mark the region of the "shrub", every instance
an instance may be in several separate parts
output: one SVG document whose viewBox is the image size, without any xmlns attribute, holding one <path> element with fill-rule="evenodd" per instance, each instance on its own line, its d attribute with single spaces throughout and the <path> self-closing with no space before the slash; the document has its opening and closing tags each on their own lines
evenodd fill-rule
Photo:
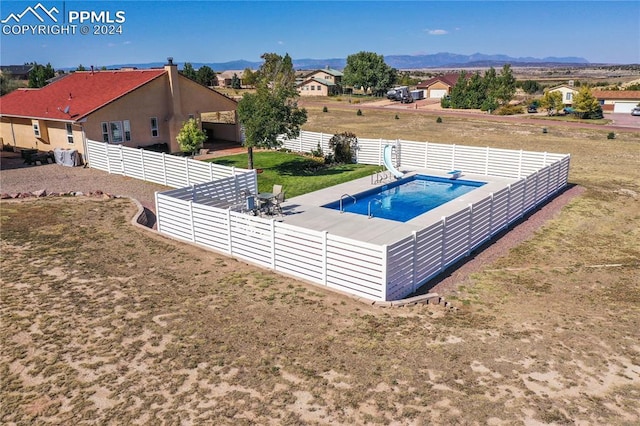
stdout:
<svg viewBox="0 0 640 426">
<path fill-rule="evenodd" d="M 326 113 L 327 111 L 328 113 L 328 109 L 327 106 L 323 106 L 322 112 Z"/>
<path fill-rule="evenodd" d="M 342 98 L 340 97 L 336 97 L 335 100 L 339 102 L 343 101 L 342 100 Z"/>
<path fill-rule="evenodd" d="M 615 139 L 615 133 L 613 132 L 609 132 L 607 136 L 607 140 L 608 139 L 610 140 Z"/>
<path fill-rule="evenodd" d="M 360 100 L 358 99 L 354 99 L 352 102 L 352 103 L 357 104 L 361 103 L 360 102 Z"/>
<path fill-rule="evenodd" d="M 310 154 L 314 157 L 324 157 L 324 154 L 321 146 L 319 142 L 318 143 L 316 149 L 311 151 Z"/>
<path fill-rule="evenodd" d="M 441 117 L 437 117 L 436 122 L 437 123 L 442 123 L 442 121 L 443 121 Z"/>
<path fill-rule="evenodd" d="M 329 146 L 333 151 L 333 158 L 336 163 L 354 163 L 354 151 L 357 145 L 357 138 L 355 134 L 350 132 L 341 132 L 343 133 L 335 134 L 329 141 Z"/>
<path fill-rule="evenodd" d="M 358 116 L 362 116 L 363 114 L 361 110 L 359 109 L 358 108 L 356 115 Z"/>
<path fill-rule="evenodd" d="M 498 115 L 509 115 L 522 114 L 524 113 L 524 109 L 522 106 L 518 105 L 506 105 L 497 109 L 495 112 Z"/>
<path fill-rule="evenodd" d="M 399 117 L 396 113 L 395 118 L 397 121 L 399 118 Z"/>
</svg>

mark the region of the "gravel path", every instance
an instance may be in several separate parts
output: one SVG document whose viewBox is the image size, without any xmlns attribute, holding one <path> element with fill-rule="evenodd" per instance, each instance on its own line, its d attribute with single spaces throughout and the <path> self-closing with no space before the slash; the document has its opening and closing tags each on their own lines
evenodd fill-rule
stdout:
<svg viewBox="0 0 640 426">
<path fill-rule="evenodd" d="M 56 164 L 26 165 L 18 153 L 6 152 L 0 152 L 0 192 L 9 194 L 20 193 L 28 193 L 45 189 L 49 193 L 55 193 L 80 192 L 87 193 L 99 191 L 112 195 L 129 197 L 137 200 L 155 215 L 155 192 L 171 189 L 165 186 L 117 175 L 94 169 L 81 167 L 67 167 Z"/>
</svg>

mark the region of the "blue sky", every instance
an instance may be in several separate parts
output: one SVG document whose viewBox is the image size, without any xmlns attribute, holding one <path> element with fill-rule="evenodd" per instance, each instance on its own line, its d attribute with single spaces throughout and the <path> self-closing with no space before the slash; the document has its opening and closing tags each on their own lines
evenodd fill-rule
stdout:
<svg viewBox="0 0 640 426">
<path fill-rule="evenodd" d="M 51 63 L 55 68 L 132 63 L 164 62 L 169 55 L 177 62 L 224 62 L 242 59 L 258 62 L 263 52 L 289 53 L 293 59 L 313 58 L 317 59 L 342 58 L 360 51 L 370 51 L 384 55 L 410 55 L 446 52 L 458 54 L 503 54 L 515 57 L 582 57 L 593 63 L 640 63 L 640 2 L 634 1 L 370 1 L 134 1 L 1 1 L 0 20 L 4 20 L 0 42 L 0 65 L 10 65 L 28 62 Z M 38 35 L 24 25 L 40 25 L 50 32 L 55 25 L 75 25 L 75 34 Z M 35 8 L 40 3 L 57 18 L 57 24 L 40 11 L 41 22 L 30 12 L 16 19 L 28 7 Z M 102 21 L 71 22 L 70 13 L 101 13 Z M 92 33 L 103 29 L 121 30 L 121 34 L 99 35 Z M 86 35 L 80 33 L 84 24 L 89 31 Z"/>
</svg>

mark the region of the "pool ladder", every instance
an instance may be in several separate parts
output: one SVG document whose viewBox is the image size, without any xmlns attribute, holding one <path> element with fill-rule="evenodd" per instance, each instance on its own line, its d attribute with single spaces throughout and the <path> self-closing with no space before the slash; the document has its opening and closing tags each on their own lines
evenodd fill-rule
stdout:
<svg viewBox="0 0 640 426">
<path fill-rule="evenodd" d="M 354 205 L 357 201 L 355 197 L 349 194 L 346 194 L 346 193 L 342 195 L 340 199 L 340 213 L 343 213 L 343 202 L 344 198 L 349 197 L 354 200 L 353 201 Z"/>
<path fill-rule="evenodd" d="M 369 219 L 373 218 L 373 215 L 371 211 L 371 207 L 372 203 L 377 203 L 381 204 L 383 202 L 379 199 L 376 199 L 369 201 L 368 206 L 368 217 Z"/>
</svg>

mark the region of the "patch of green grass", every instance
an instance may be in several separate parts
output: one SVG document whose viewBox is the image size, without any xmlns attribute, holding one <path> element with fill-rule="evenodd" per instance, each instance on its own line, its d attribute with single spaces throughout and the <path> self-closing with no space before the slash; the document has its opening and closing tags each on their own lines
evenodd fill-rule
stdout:
<svg viewBox="0 0 640 426">
<path fill-rule="evenodd" d="M 254 167 L 261 169 L 262 173 L 258 174 L 258 191 L 263 192 L 270 192 L 274 184 L 282 185 L 288 197 L 292 197 L 308 193 L 370 175 L 379 170 L 379 166 L 356 164 L 343 164 L 327 166 L 312 157 L 280 151 L 261 151 L 254 153 Z M 210 161 L 217 164 L 246 168 L 248 162 L 247 153 L 211 159 Z"/>
</svg>

